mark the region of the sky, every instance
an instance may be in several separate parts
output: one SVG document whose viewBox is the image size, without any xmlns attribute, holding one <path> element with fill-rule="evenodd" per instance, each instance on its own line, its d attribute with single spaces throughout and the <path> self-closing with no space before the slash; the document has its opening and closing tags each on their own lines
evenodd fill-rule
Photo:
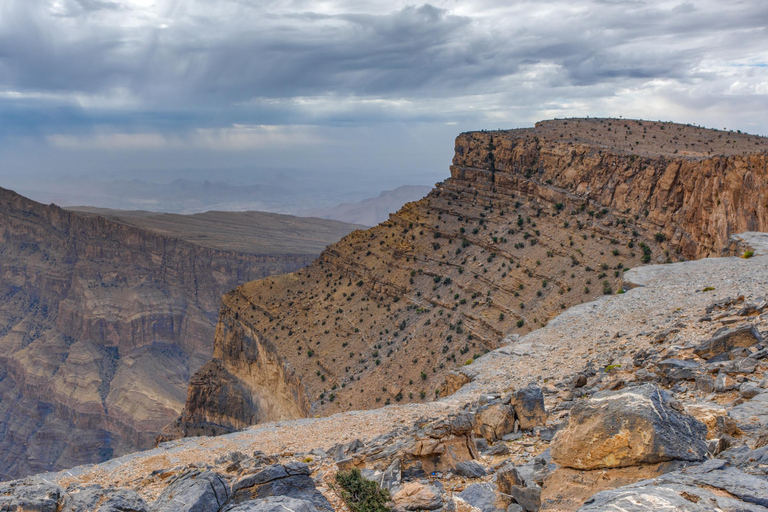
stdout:
<svg viewBox="0 0 768 512">
<path fill-rule="evenodd" d="M 768 3 L 763 0 L 625 0 L 499 0 L 411 2 L 350 0 L 1 0 L 0 5 L 0 186 L 15 187 L 41 200 L 62 180 L 110 181 L 136 179 L 159 182 L 189 178 L 231 182 L 248 181 L 249 173 L 292 172 L 337 181 L 336 188 L 366 191 L 405 184 L 431 184 L 448 176 L 454 137 L 465 130 L 523 127 L 553 117 L 602 116 L 666 120 L 768 135 Z"/>
</svg>

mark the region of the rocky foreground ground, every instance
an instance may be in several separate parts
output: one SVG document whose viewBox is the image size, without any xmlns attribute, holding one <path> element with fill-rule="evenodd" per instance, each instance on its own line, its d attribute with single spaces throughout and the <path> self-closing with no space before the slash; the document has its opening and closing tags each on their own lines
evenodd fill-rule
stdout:
<svg viewBox="0 0 768 512">
<path fill-rule="evenodd" d="M 399 510 L 491 511 L 578 510 L 685 510 L 768 511 L 768 342 L 768 258 L 763 235 L 752 234 L 736 250 L 740 253 L 751 245 L 755 256 L 710 259 L 632 269 L 623 276 L 627 293 L 612 295 L 569 309 L 546 326 L 524 336 L 507 338 L 506 344 L 456 371 L 448 379 L 457 392 L 432 403 L 387 406 L 381 409 L 341 413 L 330 417 L 271 423 L 217 438 L 191 438 L 166 443 L 155 449 L 103 463 L 1 484 L 0 510 L 79 511 L 315 511 L 348 510 L 334 479 L 337 471 L 355 468 L 391 492 L 392 506 Z"/>
</svg>

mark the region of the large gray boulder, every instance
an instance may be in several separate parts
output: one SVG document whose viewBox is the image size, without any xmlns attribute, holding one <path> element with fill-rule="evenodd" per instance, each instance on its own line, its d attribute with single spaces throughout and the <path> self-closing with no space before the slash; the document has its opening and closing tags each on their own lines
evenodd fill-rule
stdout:
<svg viewBox="0 0 768 512">
<path fill-rule="evenodd" d="M 703 358 L 708 359 L 718 355 L 728 353 L 733 349 L 739 347 L 750 347 L 763 341 L 760 333 L 753 324 L 746 324 L 732 329 L 724 328 L 719 331 L 711 338 L 700 344 L 693 352 Z"/>
<path fill-rule="evenodd" d="M 637 512 L 651 510 L 676 510 L 696 512 L 716 510 L 731 511 L 768 512 L 768 482 L 764 479 L 745 473 L 737 468 L 727 467 L 725 461 L 715 459 L 699 466 L 666 474 L 651 480 L 647 480 L 616 489 L 601 492 L 592 497 L 580 508 L 578 512 L 593 512 L 609 510 L 619 510 L 627 512 Z"/>
<path fill-rule="evenodd" d="M 493 512 L 502 511 L 506 508 L 502 500 L 500 500 L 496 493 L 493 485 L 489 483 L 479 483 L 469 485 L 461 492 L 455 496 L 459 498 L 468 504 L 483 512 Z"/>
<path fill-rule="evenodd" d="M 600 394 L 591 399 L 579 402 L 571 409 L 568 424 L 556 434 L 551 444 L 552 459 L 557 464 L 570 468 L 586 470 L 623 467 L 676 460 L 687 461 L 703 461 L 707 455 L 706 439 L 706 426 L 691 416 L 681 411 L 679 405 L 664 391 L 651 384 L 641 386 Z"/>
<path fill-rule="evenodd" d="M 314 481 L 310 476 L 310 469 L 305 463 L 292 462 L 283 465 L 279 464 L 269 466 L 258 472 L 241 479 L 233 485 L 230 502 L 222 511 L 241 510 L 236 507 L 245 502 L 262 500 L 271 497 L 287 497 L 311 503 L 319 511 L 333 512 L 333 508 L 324 496 L 316 489 Z"/>
<path fill-rule="evenodd" d="M 285 496 L 276 496 L 242 503 L 227 510 L 230 512 L 320 512 L 312 502 Z"/>
<path fill-rule="evenodd" d="M 49 512 L 56 512 L 59 500 L 63 492 L 60 486 L 34 477 L 22 480 L 0 483 L 0 511 Z"/>
<path fill-rule="evenodd" d="M 229 487 L 221 476 L 211 471 L 191 470 L 176 475 L 154 503 L 151 509 L 155 512 L 216 512 L 224 505 L 229 496 Z"/>
<path fill-rule="evenodd" d="M 535 427 L 545 425 L 547 417 L 542 389 L 535 385 L 530 385 L 525 388 L 516 391 L 511 397 L 510 403 L 514 408 L 517 419 L 521 430 L 531 430 Z"/>
<path fill-rule="evenodd" d="M 93 486 L 79 491 L 66 494 L 60 512 L 150 512 L 150 508 L 136 492 L 128 489 L 110 488 L 104 488 Z"/>
</svg>

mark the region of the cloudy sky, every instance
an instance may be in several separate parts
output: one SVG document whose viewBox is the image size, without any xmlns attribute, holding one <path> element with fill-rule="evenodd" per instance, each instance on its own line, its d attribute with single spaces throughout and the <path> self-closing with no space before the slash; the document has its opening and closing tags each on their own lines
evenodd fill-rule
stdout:
<svg viewBox="0 0 768 512">
<path fill-rule="evenodd" d="M 391 183 L 431 183 L 447 175 L 454 137 L 459 131 L 527 126 L 541 119 L 570 116 L 618 116 L 668 120 L 768 134 L 768 3 L 763 0 L 535 0 L 438 0 L 423 4 L 353 0 L 1 0 L 0 5 L 0 186 L 39 181 L 41 177 L 88 175 L 113 180 L 147 173 L 158 177 L 254 168 L 299 169 L 318 174 L 341 171 L 365 177 L 386 175 Z"/>
</svg>

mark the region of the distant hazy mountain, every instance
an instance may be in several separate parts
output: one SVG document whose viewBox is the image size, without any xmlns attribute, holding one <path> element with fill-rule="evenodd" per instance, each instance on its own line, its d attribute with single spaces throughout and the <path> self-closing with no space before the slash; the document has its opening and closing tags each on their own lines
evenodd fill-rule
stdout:
<svg viewBox="0 0 768 512">
<path fill-rule="evenodd" d="M 378 197 L 365 199 L 359 202 L 343 203 L 331 208 L 324 208 L 301 211 L 298 215 L 317 217 L 370 226 L 374 226 L 388 219 L 390 213 L 398 211 L 405 204 L 422 198 L 433 188 L 425 186 L 402 186 L 392 190 L 383 191 Z"/>
</svg>

